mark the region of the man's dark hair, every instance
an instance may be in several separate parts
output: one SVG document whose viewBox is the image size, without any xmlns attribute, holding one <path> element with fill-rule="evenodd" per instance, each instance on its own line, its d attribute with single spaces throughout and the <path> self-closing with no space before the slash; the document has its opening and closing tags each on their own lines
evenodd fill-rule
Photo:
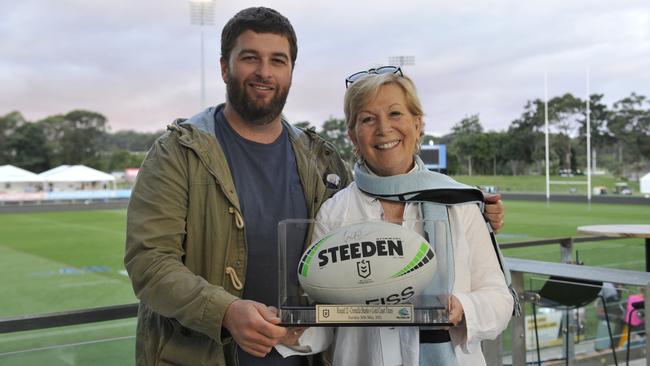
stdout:
<svg viewBox="0 0 650 366">
<path fill-rule="evenodd" d="M 239 12 L 229 20 L 222 30 L 221 41 L 221 56 L 228 62 L 230 54 L 238 37 L 245 31 L 250 30 L 259 33 L 271 33 L 283 36 L 288 39 L 290 47 L 290 55 L 293 67 L 297 56 L 297 40 L 295 32 L 291 24 L 288 19 L 274 9 L 263 7 L 250 7 Z"/>
</svg>

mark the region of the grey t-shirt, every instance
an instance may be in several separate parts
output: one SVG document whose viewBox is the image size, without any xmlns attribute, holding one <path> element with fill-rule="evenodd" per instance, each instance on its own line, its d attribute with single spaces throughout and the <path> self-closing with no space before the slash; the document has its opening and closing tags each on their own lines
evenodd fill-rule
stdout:
<svg viewBox="0 0 650 366">
<path fill-rule="evenodd" d="M 240 136 L 228 123 L 221 108 L 216 110 L 215 117 L 215 132 L 227 158 L 239 199 L 245 225 L 247 248 L 247 271 L 243 298 L 260 302 L 267 305 L 277 306 L 278 288 L 277 230 L 279 221 L 289 218 L 308 218 L 308 212 L 304 192 L 298 173 L 294 153 L 285 127 L 277 140 L 269 144 L 262 144 L 248 140 Z M 306 359 L 302 357 L 290 357 L 284 360 L 275 350 L 263 359 L 254 357 L 238 348 L 239 365 L 274 365 L 283 366 L 306 365 Z M 288 263 L 298 263 L 302 250 L 302 246 L 294 245 L 287 248 Z M 296 234 L 305 238 L 306 232 Z"/>
</svg>

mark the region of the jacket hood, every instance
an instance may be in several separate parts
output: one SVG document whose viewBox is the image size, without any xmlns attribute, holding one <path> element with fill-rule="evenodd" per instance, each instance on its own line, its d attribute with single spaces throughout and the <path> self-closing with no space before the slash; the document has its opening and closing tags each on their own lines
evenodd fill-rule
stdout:
<svg viewBox="0 0 650 366">
<path fill-rule="evenodd" d="M 179 125 L 190 125 L 197 129 L 208 133 L 213 136 L 216 136 L 215 131 L 214 117 L 216 113 L 220 110 L 224 108 L 225 104 L 221 104 L 219 105 L 210 107 L 200 112 L 195 115 L 184 121 L 179 123 Z"/>
<path fill-rule="evenodd" d="M 178 126 L 191 126 L 198 130 L 208 133 L 212 136 L 216 136 L 215 127 L 215 120 L 214 116 L 224 108 L 225 104 L 223 103 L 216 106 L 210 107 L 183 121 L 178 121 Z M 291 138 L 295 139 L 299 133 L 298 129 L 290 124 L 284 117 L 284 115 L 281 115 L 281 122 L 287 129 Z"/>
</svg>

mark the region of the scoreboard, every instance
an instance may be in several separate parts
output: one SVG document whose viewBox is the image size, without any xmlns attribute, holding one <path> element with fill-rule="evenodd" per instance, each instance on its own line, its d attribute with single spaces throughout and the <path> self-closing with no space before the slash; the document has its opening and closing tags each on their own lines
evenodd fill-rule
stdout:
<svg viewBox="0 0 650 366">
<path fill-rule="evenodd" d="M 447 167 L 446 162 L 446 145 L 441 144 L 439 145 L 421 145 L 420 156 L 424 163 L 426 168 L 430 170 L 441 171 L 446 171 Z"/>
</svg>

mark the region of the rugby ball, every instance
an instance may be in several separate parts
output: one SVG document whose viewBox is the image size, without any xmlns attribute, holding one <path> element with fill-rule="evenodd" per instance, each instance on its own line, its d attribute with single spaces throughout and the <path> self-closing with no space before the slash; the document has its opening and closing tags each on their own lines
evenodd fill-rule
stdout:
<svg viewBox="0 0 650 366">
<path fill-rule="evenodd" d="M 298 278 L 303 289 L 312 300 L 319 303 L 344 304 L 395 304 L 407 302 L 422 292 L 432 279 L 436 268 L 436 260 L 433 248 L 422 236 L 410 229 L 387 222 L 367 222 L 340 227 L 311 244 L 302 256 L 298 268 Z"/>
</svg>

